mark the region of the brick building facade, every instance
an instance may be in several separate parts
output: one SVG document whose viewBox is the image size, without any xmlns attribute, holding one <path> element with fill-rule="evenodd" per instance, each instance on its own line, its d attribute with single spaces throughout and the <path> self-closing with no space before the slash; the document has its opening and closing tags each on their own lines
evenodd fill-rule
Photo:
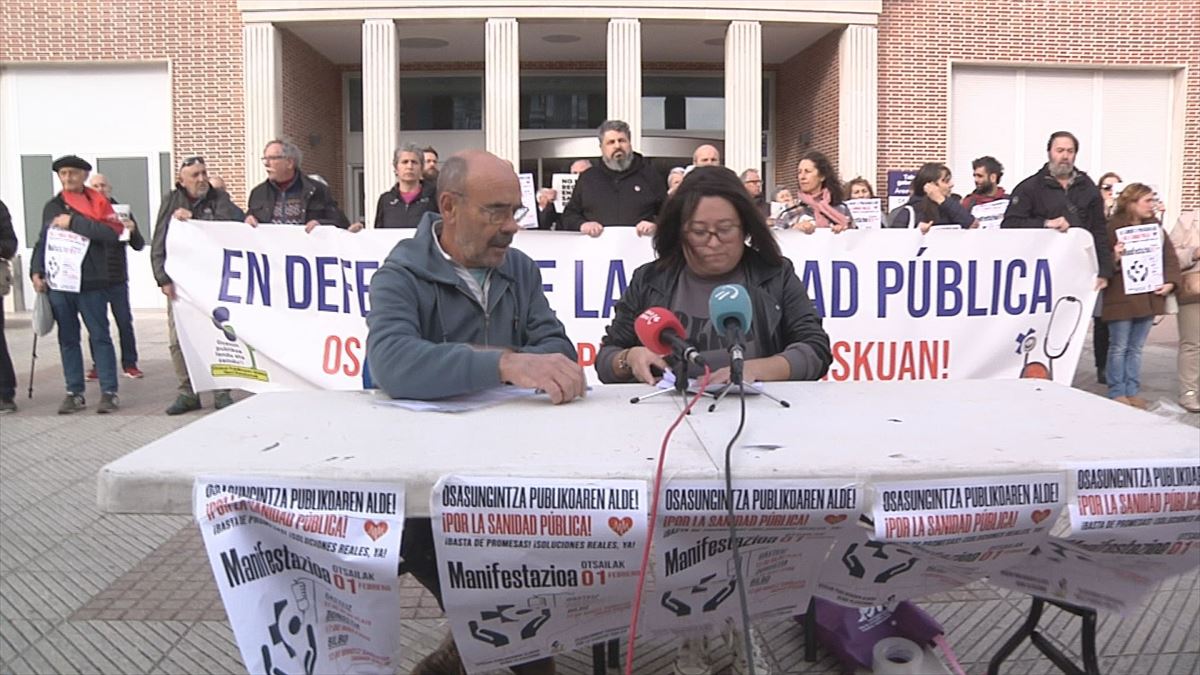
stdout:
<svg viewBox="0 0 1200 675">
<path fill-rule="evenodd" d="M 1089 0 L 1062 0 L 980 6 L 924 0 L 883 0 L 879 19 L 879 116 L 877 185 L 883 184 L 885 170 L 947 157 L 949 65 L 958 62 L 1090 67 L 1187 66 L 1186 90 L 1187 120 L 1182 138 L 1183 176 L 1200 176 L 1200 44 L 1193 37 L 1200 28 L 1200 4 L 1162 0 L 1138 5 Z M 216 0 L 201 6 L 153 0 L 125 4 L 86 0 L 67 13 L 50 0 L 16 0 L 0 5 L 0 21 L 7 37 L 0 45 L 0 64 L 169 61 L 173 99 L 173 143 L 176 156 L 200 152 L 240 200 L 247 189 L 242 163 L 243 123 L 241 15 L 236 0 Z M 822 150 L 837 164 L 838 74 L 838 31 L 831 32 L 783 62 L 763 64 L 765 70 L 776 73 L 775 181 L 783 186 L 794 179 L 794 159 L 808 149 Z M 283 30 L 283 132 L 306 152 L 306 170 L 322 174 L 345 199 L 345 161 L 342 142 L 343 91 L 340 68 L 292 33 Z M 1200 194 L 1190 188 L 1181 195 L 1184 208 L 1200 206 Z M 1129 28 L 1153 23 L 1152 32 Z"/>
<path fill-rule="evenodd" d="M 16 0 L 0 3 L 0 66 L 28 66 L 53 63 L 77 64 L 156 61 L 169 63 L 171 78 L 173 147 L 177 158 L 200 153 L 208 160 L 210 171 L 225 178 L 239 199 L 244 199 L 243 132 L 243 92 L 241 18 L 234 0 L 217 0 L 202 4 L 172 2 L 163 0 L 122 3 L 93 0 L 75 3 L 67 11 L 62 4 L 48 0 Z M 88 117 L 85 105 L 78 108 L 71 121 L 85 124 Z M 121 105 L 137 105 L 137 101 L 125 101 Z"/>
<path fill-rule="evenodd" d="M 947 158 L 948 136 L 949 66 L 953 62 L 1113 68 L 1160 66 L 1186 66 L 1186 113 L 1182 140 L 1183 180 L 1182 207 L 1188 209 L 1200 207 L 1200 42 L 1200 2 L 1157 0 L 1141 3 L 1117 3 L 1098 0 L 1033 0 L 1017 3 L 950 3 L 933 0 L 885 0 L 879 22 L 879 168 L 897 168 Z M 1096 178 L 1106 169 L 1085 167 Z M 1076 106 L 1082 102 L 1066 100 L 1065 105 Z"/>
</svg>

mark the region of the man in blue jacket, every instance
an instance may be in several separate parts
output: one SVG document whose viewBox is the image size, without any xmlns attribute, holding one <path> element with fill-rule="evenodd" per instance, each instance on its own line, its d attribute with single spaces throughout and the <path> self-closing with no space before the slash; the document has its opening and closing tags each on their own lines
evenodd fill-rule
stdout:
<svg viewBox="0 0 1200 675">
<path fill-rule="evenodd" d="M 511 164 L 485 151 L 468 151 L 449 158 L 440 170 L 438 203 L 441 217 L 428 213 L 413 238 L 400 241 L 371 280 L 367 349 L 372 377 L 385 392 L 395 398 L 436 399 L 475 392 L 507 383 L 544 390 L 555 405 L 585 396 L 586 381 L 574 347 L 544 296 L 539 268 L 531 258 L 510 246 L 524 212 L 519 183 Z M 406 521 L 401 548 L 401 572 L 409 572 L 441 602 L 436 556 L 429 518 Z M 448 637 L 437 651 L 425 658 L 412 673 L 422 675 L 463 672 L 453 639 Z M 554 673 L 553 660 L 545 659 L 514 667 L 517 673 Z"/>
</svg>

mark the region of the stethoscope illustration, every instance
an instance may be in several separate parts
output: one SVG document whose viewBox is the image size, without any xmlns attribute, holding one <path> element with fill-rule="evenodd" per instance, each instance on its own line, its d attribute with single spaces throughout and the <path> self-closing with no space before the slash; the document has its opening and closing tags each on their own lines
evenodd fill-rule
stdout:
<svg viewBox="0 0 1200 675">
<path fill-rule="evenodd" d="M 1068 349 L 1078 328 L 1083 315 L 1083 304 L 1077 297 L 1068 295 L 1060 298 L 1055 302 L 1046 330 L 1046 336 L 1042 341 L 1043 352 L 1046 358 L 1046 363 L 1030 360 L 1030 355 L 1036 347 L 1038 340 L 1031 330 L 1023 339 L 1019 350 L 1024 352 L 1024 361 L 1019 377 L 1026 379 L 1044 379 L 1053 380 L 1054 366 L 1054 361 L 1063 356 Z M 1071 329 L 1060 349 L 1052 354 L 1050 350 L 1050 339 L 1060 305 L 1065 301 L 1075 312 L 1075 318 L 1071 324 Z"/>
</svg>

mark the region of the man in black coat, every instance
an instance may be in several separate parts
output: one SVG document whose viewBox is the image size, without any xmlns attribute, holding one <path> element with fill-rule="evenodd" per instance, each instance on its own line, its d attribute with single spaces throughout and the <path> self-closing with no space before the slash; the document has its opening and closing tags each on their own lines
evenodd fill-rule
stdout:
<svg viewBox="0 0 1200 675">
<path fill-rule="evenodd" d="M 118 245 L 110 246 L 108 250 L 109 262 L 109 273 L 108 302 L 118 330 L 120 349 L 120 369 L 127 377 L 139 379 L 144 376 L 138 365 L 138 351 L 129 293 L 127 252 L 126 247 L 140 252 L 145 247 L 145 240 L 131 213 L 127 216 L 123 213 L 126 208 L 116 213 L 126 227 L 126 234 Z M 88 182 L 89 186 L 105 195 L 113 205 L 121 204 L 113 195 L 112 187 L 105 175 L 101 173 L 92 173 Z M 98 372 L 93 359 L 93 366 L 84 377 L 88 381 L 98 381 Z"/>
<path fill-rule="evenodd" d="M 71 414 L 85 409 L 83 356 L 81 346 L 80 316 L 87 328 L 92 355 L 96 361 L 101 392 L 97 413 L 113 413 L 119 408 L 116 355 L 109 328 L 107 290 L 110 286 L 109 249 L 113 246 L 123 246 L 118 237 L 125 228 L 105 196 L 84 184 L 93 166 L 85 160 L 73 154 L 57 158 L 51 168 L 58 176 L 63 189 L 47 202 L 43 210 L 41 232 L 30 259 L 30 275 L 35 292 L 48 294 L 57 328 L 57 334 L 67 394 L 58 410 L 58 414 Z M 65 253 L 61 248 L 53 248 L 47 255 L 47 241 L 54 238 L 51 230 L 64 230 L 89 240 L 81 259 Z"/>
<path fill-rule="evenodd" d="M 302 153 L 293 143 L 282 140 L 272 140 L 265 147 L 262 161 L 269 178 L 254 188 L 250 194 L 245 222 L 255 226 L 261 223 L 303 224 L 307 233 L 320 225 L 333 226 L 354 231 L 360 230 L 362 225 L 352 228 L 348 219 L 340 209 L 325 184 L 307 177 L 301 170 Z"/>
<path fill-rule="evenodd" d="M 1095 285 L 1098 290 L 1105 288 L 1113 266 L 1111 251 L 1107 251 L 1107 230 L 1102 196 L 1090 176 L 1074 167 L 1079 146 L 1078 139 L 1069 131 L 1059 131 L 1052 134 L 1047 144 L 1048 162 L 1036 173 L 1020 182 L 1013 191 L 1001 227 L 1006 228 L 1048 228 L 1063 232 L 1072 227 L 1082 228 L 1090 232 L 1093 237 L 1099 270 Z"/>
<path fill-rule="evenodd" d="M 598 164 L 592 169 L 579 174 L 571 198 L 562 215 L 563 229 L 582 232 L 594 237 L 599 236 L 605 227 L 620 226 L 635 226 L 640 236 L 648 236 L 654 233 L 657 214 L 665 198 L 665 183 L 655 168 L 640 154 L 631 150 L 629 125 L 619 120 L 607 120 L 599 127 L 598 133 L 602 155 Z"/>
</svg>

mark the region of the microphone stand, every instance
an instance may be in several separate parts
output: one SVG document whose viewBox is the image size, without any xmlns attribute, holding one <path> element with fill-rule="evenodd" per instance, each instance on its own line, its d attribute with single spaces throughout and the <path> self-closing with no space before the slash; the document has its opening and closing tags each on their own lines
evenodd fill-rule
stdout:
<svg viewBox="0 0 1200 675">
<path fill-rule="evenodd" d="M 749 386 L 755 391 L 785 408 L 790 408 L 791 404 L 786 400 L 776 397 L 765 391 L 765 389 L 760 387 L 755 387 L 753 384 Z M 735 385 L 731 384 L 724 388 L 713 403 L 709 406 L 708 411 L 713 412 L 716 410 L 717 406 L 730 391 L 735 388 Z"/>
<path fill-rule="evenodd" d="M 686 401 L 689 382 L 689 365 L 687 360 L 680 355 L 676 360 L 677 364 L 673 369 L 675 372 L 675 390 Z"/>
<path fill-rule="evenodd" d="M 730 361 L 730 384 L 723 389 L 708 409 L 710 413 L 715 411 L 717 406 L 730 391 L 736 386 L 744 397 L 744 348 L 742 344 L 741 331 L 732 324 L 732 320 L 727 320 L 726 329 L 726 339 L 729 343 Z M 753 388 L 764 396 L 778 403 L 785 408 L 790 408 L 789 402 L 767 393 L 764 388 Z"/>
<path fill-rule="evenodd" d="M 678 393 L 686 402 L 689 379 L 689 365 L 685 358 L 678 357 L 672 360 L 676 362 L 672 366 L 672 372 L 676 373 L 674 387 L 669 389 L 659 389 L 647 395 L 631 397 L 630 403 L 633 404 L 666 394 Z"/>
</svg>

